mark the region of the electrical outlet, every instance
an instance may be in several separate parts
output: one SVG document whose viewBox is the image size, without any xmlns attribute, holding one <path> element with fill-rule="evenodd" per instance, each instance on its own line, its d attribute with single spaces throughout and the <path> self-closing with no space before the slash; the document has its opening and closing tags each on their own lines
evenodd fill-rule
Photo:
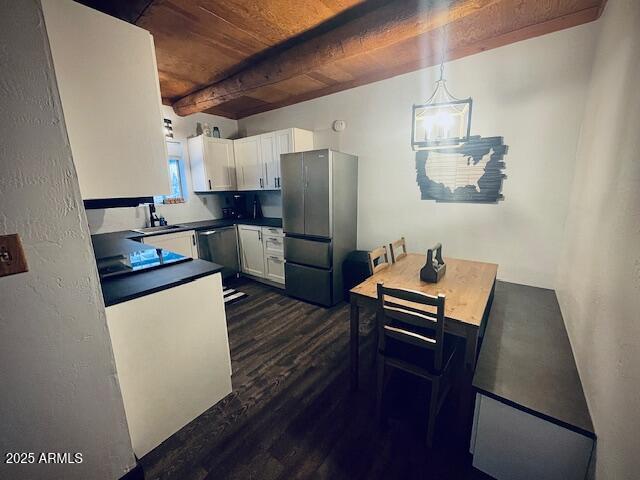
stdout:
<svg viewBox="0 0 640 480">
<path fill-rule="evenodd" d="M 22 244 L 18 234 L 13 234 L 9 235 L 0 235 L 0 277 L 20 273 L 27 272 L 28 268 Z"/>
</svg>

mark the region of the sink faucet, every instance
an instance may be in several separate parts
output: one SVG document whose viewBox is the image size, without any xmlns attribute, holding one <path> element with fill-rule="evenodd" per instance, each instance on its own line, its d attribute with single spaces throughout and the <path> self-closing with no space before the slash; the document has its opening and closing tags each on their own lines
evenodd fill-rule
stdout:
<svg viewBox="0 0 640 480">
<path fill-rule="evenodd" d="M 150 227 L 154 227 L 158 225 L 160 223 L 160 219 L 157 217 L 155 204 L 151 203 L 148 204 L 149 210 L 149 223 Z"/>
</svg>

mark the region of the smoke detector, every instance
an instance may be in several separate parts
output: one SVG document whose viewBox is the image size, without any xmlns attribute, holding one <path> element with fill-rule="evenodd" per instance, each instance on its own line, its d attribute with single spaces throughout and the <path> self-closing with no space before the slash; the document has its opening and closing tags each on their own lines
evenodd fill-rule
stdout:
<svg viewBox="0 0 640 480">
<path fill-rule="evenodd" d="M 339 132 L 344 131 L 346 128 L 346 122 L 343 120 L 335 120 L 333 123 L 332 127 L 334 131 Z"/>
</svg>

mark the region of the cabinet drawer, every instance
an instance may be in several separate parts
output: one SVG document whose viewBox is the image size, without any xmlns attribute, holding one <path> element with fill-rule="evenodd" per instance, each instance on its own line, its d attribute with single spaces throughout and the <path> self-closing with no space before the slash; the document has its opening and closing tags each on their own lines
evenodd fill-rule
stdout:
<svg viewBox="0 0 640 480">
<path fill-rule="evenodd" d="M 274 236 L 278 236 L 282 237 L 283 235 L 283 230 L 282 228 L 274 227 L 262 227 L 262 231 L 263 235 Z"/>
<path fill-rule="evenodd" d="M 284 266 L 285 264 L 283 256 L 279 255 L 265 255 L 266 277 L 271 280 L 278 283 L 285 284 L 285 277 Z"/>
<path fill-rule="evenodd" d="M 283 237 L 276 236 L 270 235 L 264 235 L 264 246 L 265 254 L 270 254 L 274 255 L 283 256 L 284 254 L 284 241 Z"/>
</svg>

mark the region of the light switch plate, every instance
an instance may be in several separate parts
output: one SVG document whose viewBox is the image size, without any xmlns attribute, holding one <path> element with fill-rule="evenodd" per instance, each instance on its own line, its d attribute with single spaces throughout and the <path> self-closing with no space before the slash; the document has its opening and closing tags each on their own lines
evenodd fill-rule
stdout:
<svg viewBox="0 0 640 480">
<path fill-rule="evenodd" d="M 29 271 L 21 241 L 18 234 L 12 234 L 10 235 L 0 235 L 0 277 L 26 272 Z"/>
</svg>

